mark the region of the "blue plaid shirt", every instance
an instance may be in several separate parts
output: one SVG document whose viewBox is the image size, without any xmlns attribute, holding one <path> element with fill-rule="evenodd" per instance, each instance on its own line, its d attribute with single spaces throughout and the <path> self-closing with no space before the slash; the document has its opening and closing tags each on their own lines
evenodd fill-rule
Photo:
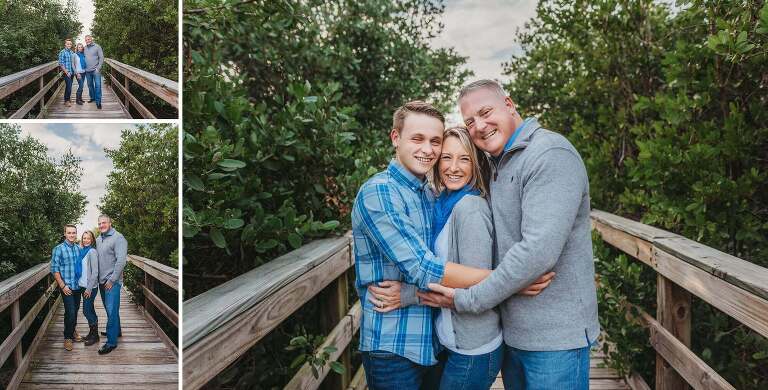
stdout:
<svg viewBox="0 0 768 390">
<path fill-rule="evenodd" d="M 434 197 L 426 182 L 411 174 L 399 163 L 393 160 L 386 170 L 375 175 L 359 189 L 352 212 L 352 224 L 355 258 L 356 288 L 362 304 L 359 351 L 389 351 L 421 365 L 433 365 L 437 363 L 436 354 L 439 347 L 433 327 L 433 308 L 421 305 L 413 305 L 386 313 L 376 312 L 366 297 L 368 285 L 386 280 L 400 280 L 426 290 L 428 283 L 439 283 L 443 277 L 444 265 L 428 248 L 431 235 Z"/>
<path fill-rule="evenodd" d="M 76 244 L 70 244 L 66 240 L 53 249 L 50 268 L 52 274 L 59 272 L 61 275 L 63 282 L 73 290 L 78 288 L 78 284 L 75 275 L 75 264 L 78 260 L 80 247 Z"/>
<path fill-rule="evenodd" d="M 73 57 L 76 55 L 72 51 L 65 48 L 61 50 L 58 56 L 58 61 L 60 66 L 67 70 L 71 74 L 75 73 L 74 72 Z"/>
</svg>

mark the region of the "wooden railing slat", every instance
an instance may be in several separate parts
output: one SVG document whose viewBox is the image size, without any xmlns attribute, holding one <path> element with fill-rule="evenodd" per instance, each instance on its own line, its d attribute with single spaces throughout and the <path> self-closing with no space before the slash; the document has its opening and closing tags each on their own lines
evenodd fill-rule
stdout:
<svg viewBox="0 0 768 390">
<path fill-rule="evenodd" d="M 690 347 L 691 337 L 691 325 L 690 321 L 691 299 L 690 293 L 662 275 L 658 273 L 657 278 L 657 316 L 659 325 L 675 337 L 685 348 Z M 684 378 L 679 375 L 674 368 L 669 366 L 665 361 L 663 355 L 657 353 L 656 362 L 656 390 L 687 390 L 687 385 Z"/>
<path fill-rule="evenodd" d="M 0 282 L 0 311 L 4 310 L 14 302 L 18 300 L 23 294 L 50 273 L 49 268 L 49 262 L 39 264 Z"/>
<path fill-rule="evenodd" d="M 178 83 L 160 76 L 145 71 L 106 57 L 105 61 L 112 68 L 122 74 L 160 98 L 173 106 L 178 109 Z"/>
<path fill-rule="evenodd" d="M 153 306 L 157 309 L 174 325 L 178 327 L 178 314 L 156 295 L 150 290 L 145 286 L 142 285 L 142 290 L 146 298 L 147 298 L 152 302 Z"/>
<path fill-rule="evenodd" d="M 26 69 L 10 75 L 0 77 L 0 99 L 2 99 L 31 83 L 54 69 L 58 66 L 58 61 L 53 61 L 48 63 L 42 64 L 32 68 Z"/>
<path fill-rule="evenodd" d="M 56 287 L 56 283 L 52 283 L 46 290 L 44 294 L 40 297 L 32 308 L 28 311 L 24 317 L 0 345 L 0 366 L 2 366 L 10 355 L 15 349 L 17 345 L 21 342 L 22 338 L 31 325 L 38 314 L 46 304 L 50 295 Z"/>
<path fill-rule="evenodd" d="M 149 274 L 167 286 L 177 291 L 178 291 L 178 269 L 166 265 L 149 259 L 134 255 L 128 255 L 128 261 L 129 261 L 144 272 Z"/>
<path fill-rule="evenodd" d="M 61 74 L 56 74 L 50 81 L 31 98 L 20 108 L 9 117 L 11 119 L 23 119 L 26 115 L 34 106 L 39 101 L 44 98 L 47 91 L 51 89 L 55 84 L 59 82 L 63 82 L 61 78 Z"/>
<path fill-rule="evenodd" d="M 61 294 L 54 303 L 42 323 L 29 347 L 28 351 L 35 351 L 37 347 L 43 338 L 46 331 L 58 307 L 61 304 L 62 300 Z M 32 361 L 33 353 L 27 353 L 23 360 L 22 364 L 17 368 L 8 385 L 8 390 L 17 390 L 24 376 Z"/>
<path fill-rule="evenodd" d="M 136 109 L 142 116 L 142 118 L 149 119 L 156 119 L 155 115 L 148 109 L 134 96 L 122 85 L 119 82 L 114 76 L 110 74 L 110 78 L 113 86 L 117 87 L 118 91 L 119 91 L 124 95 L 126 111 L 130 108 L 129 103 L 132 103 Z M 126 81 L 127 84 L 127 78 Z"/>
</svg>

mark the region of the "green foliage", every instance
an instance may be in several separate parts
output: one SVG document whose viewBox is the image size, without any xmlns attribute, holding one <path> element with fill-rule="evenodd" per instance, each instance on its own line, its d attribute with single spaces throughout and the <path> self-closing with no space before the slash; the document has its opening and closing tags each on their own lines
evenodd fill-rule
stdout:
<svg viewBox="0 0 768 390">
<path fill-rule="evenodd" d="M 63 225 L 75 223 L 85 210 L 85 196 L 79 192 L 79 183 L 82 173 L 79 160 L 70 153 L 65 154 L 60 160 L 55 161 L 47 158 L 47 147 L 32 137 L 21 137 L 19 125 L 0 124 L 0 252 L 3 256 L 0 260 L 0 281 L 50 259 L 52 248 L 63 240 Z"/>
<path fill-rule="evenodd" d="M 768 58 L 768 6 L 761 1 L 679 1 L 675 12 L 671 12 L 663 5 L 650 1 L 557 1 L 542 1 L 537 8 L 537 18 L 519 35 L 525 54 L 505 64 L 505 73 L 515 78 L 507 87 L 524 112 L 541 117 L 545 126 L 566 134 L 583 156 L 589 173 L 593 207 L 622 214 L 678 233 L 760 265 L 768 267 L 768 147 L 766 69 Z M 654 376 L 646 358 L 650 347 L 636 326 L 626 316 L 628 301 L 654 313 L 655 275 L 635 268 L 625 257 L 614 252 L 598 251 L 597 269 L 601 276 L 600 301 L 601 324 L 620 347 L 612 362 L 619 368 L 635 368 L 648 379 Z M 768 341 L 703 302 L 694 300 L 692 349 L 737 388 L 755 389 L 768 387 L 768 371 L 763 361 Z"/>
<path fill-rule="evenodd" d="M 198 0 L 185 3 L 184 34 L 184 202 L 183 207 L 185 294 L 190 297 L 262 264 L 317 237 L 347 230 L 351 205 L 359 185 L 373 173 L 384 168 L 393 153 L 388 138 L 393 110 L 407 100 L 422 98 L 447 109 L 467 73 L 458 70 L 464 59 L 451 50 L 429 48 L 428 38 L 440 32 L 441 3 L 425 0 L 365 1 L 226 1 Z M 217 386 L 283 386 L 291 375 L 290 360 L 283 349 L 292 337 L 293 322 L 288 321 L 284 332 L 271 332 L 275 337 L 264 342 L 213 381 Z M 295 320 L 307 325 L 308 334 L 318 333 L 316 322 Z"/>
<path fill-rule="evenodd" d="M 83 25 L 76 19 L 77 9 L 75 1 L 43 0 L 9 0 L 0 2 L 0 77 L 18 72 L 22 70 L 56 60 L 58 53 L 63 47 L 65 38 L 76 38 L 80 33 Z M 16 93 L 0 102 L 0 117 L 7 117 L 9 111 L 13 112 L 26 102 L 38 90 L 29 88 Z"/>
<path fill-rule="evenodd" d="M 331 370 L 339 374 L 343 374 L 345 370 L 344 366 L 337 361 L 330 361 L 330 355 L 338 350 L 335 346 L 327 346 L 320 350 L 319 348 L 326 337 L 320 336 L 300 335 L 295 337 L 290 340 L 289 346 L 285 348 L 288 351 L 298 350 L 302 352 L 290 364 L 290 369 L 297 369 L 309 362 L 312 373 L 315 378 L 319 378 L 319 370 L 328 364 Z"/>
</svg>

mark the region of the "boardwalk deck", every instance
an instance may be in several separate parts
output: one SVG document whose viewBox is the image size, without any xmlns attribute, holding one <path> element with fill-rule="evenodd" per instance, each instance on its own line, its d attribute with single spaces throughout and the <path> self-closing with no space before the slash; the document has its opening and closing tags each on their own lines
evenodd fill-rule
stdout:
<svg viewBox="0 0 768 390">
<path fill-rule="evenodd" d="M 63 348 L 63 305 L 58 307 L 41 343 L 33 354 L 33 361 L 21 384 L 20 389 L 109 389 L 118 388 L 122 390 L 135 389 L 178 389 L 178 372 L 177 357 L 163 342 L 136 306 L 130 300 L 127 293 L 123 289 L 120 310 L 122 333 L 117 349 L 106 355 L 98 355 L 97 351 L 106 339 L 102 335 L 99 343 L 87 347 L 82 343 L 75 343 L 73 351 L 69 352 Z M 100 296 L 96 298 L 96 308 L 100 330 L 104 332 L 106 324 L 106 315 Z M 87 323 L 81 310 L 78 314 L 78 332 L 85 337 L 88 331 Z"/>
<path fill-rule="evenodd" d="M 78 105 L 74 103 L 76 96 L 77 84 L 77 80 L 73 81 L 71 101 L 72 101 L 71 107 L 67 107 L 63 100 L 64 92 L 64 88 L 60 88 L 47 111 L 45 118 L 48 119 L 129 119 L 132 117 L 120 101 L 111 87 L 105 84 L 104 78 L 102 78 L 102 110 L 97 109 L 95 103 L 86 103 L 82 105 Z M 87 102 L 90 98 L 88 88 L 86 84 L 83 91 L 83 100 Z"/>
</svg>

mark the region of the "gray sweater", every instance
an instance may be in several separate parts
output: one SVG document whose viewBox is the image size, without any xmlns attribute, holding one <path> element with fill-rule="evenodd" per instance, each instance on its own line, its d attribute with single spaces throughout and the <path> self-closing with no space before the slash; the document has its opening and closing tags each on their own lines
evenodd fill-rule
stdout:
<svg viewBox="0 0 768 390">
<path fill-rule="evenodd" d="M 505 344 L 520 349 L 534 351 L 553 351 L 585 347 L 598 336 L 599 329 L 590 224 L 589 185 L 585 167 L 578 153 L 565 137 L 542 128 L 535 119 L 524 126 L 515 143 L 491 164 L 490 201 L 494 221 L 495 239 L 494 271 L 487 279 L 468 289 L 457 289 L 454 303 L 458 312 L 480 313 L 500 304 Z M 514 295 L 533 282 L 541 275 L 550 270 L 557 273 L 551 285 L 536 297 Z"/>
<path fill-rule="evenodd" d="M 468 195 L 462 198 L 454 207 L 444 229 L 451 229 L 448 238 L 450 249 L 444 260 L 477 268 L 492 269 L 493 260 L 493 230 L 491 212 L 486 200 L 480 196 Z M 490 342 L 497 337 L 501 329 L 500 316 L 496 309 L 491 308 L 478 313 L 459 313 L 453 310 L 451 314 L 451 320 L 455 333 L 456 348 L 468 350 L 477 348 Z M 415 296 L 416 286 L 407 284 L 401 287 L 401 305 L 405 306 L 417 303 Z"/>
<path fill-rule="evenodd" d="M 112 235 L 106 236 L 103 234 L 99 236 L 97 245 L 99 268 L 99 283 L 104 285 L 108 280 L 113 283 L 118 282 L 123 283 L 123 272 L 127 259 L 127 241 L 122 234 L 113 229 L 106 233 Z"/>
<path fill-rule="evenodd" d="M 91 72 L 95 71 L 95 72 L 99 73 L 104 62 L 104 57 L 102 48 L 96 43 L 92 43 L 91 45 L 86 45 L 84 49 L 86 60 L 86 71 Z"/>
<path fill-rule="evenodd" d="M 90 290 L 97 287 L 99 278 L 99 259 L 97 249 L 91 248 L 86 256 L 89 272 L 87 278 L 87 286 L 84 287 Z"/>
</svg>

